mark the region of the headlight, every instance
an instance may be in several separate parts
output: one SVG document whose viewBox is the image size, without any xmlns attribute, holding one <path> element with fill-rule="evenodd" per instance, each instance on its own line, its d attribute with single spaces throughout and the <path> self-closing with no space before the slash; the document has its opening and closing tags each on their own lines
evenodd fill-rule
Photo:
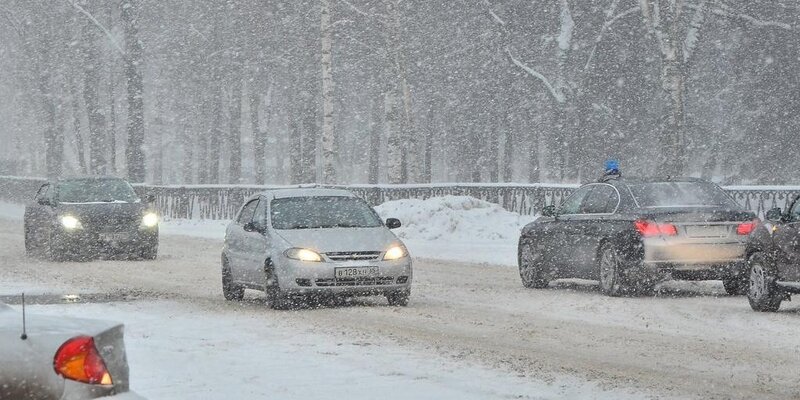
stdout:
<svg viewBox="0 0 800 400">
<path fill-rule="evenodd" d="M 404 246 L 395 246 L 388 249 L 384 255 L 383 260 L 395 260 L 403 258 L 407 256 L 407 252 Z"/>
<path fill-rule="evenodd" d="M 67 215 L 60 217 L 60 222 L 63 227 L 68 230 L 81 229 L 82 225 L 79 220 L 75 217 L 70 215 Z"/>
<path fill-rule="evenodd" d="M 314 251 L 309 249 L 299 248 L 292 248 L 285 251 L 284 254 L 287 258 L 308 262 L 322 262 L 323 260 L 320 254 Z"/>
<path fill-rule="evenodd" d="M 151 228 L 157 226 L 159 221 L 157 214 L 150 212 L 151 213 L 147 213 L 143 216 L 142 223 L 143 226 Z"/>
</svg>

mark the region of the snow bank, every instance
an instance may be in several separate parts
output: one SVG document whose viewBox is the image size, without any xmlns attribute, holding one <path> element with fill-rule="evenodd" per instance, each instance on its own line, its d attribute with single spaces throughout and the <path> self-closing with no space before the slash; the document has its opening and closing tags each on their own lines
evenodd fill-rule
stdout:
<svg viewBox="0 0 800 400">
<path fill-rule="evenodd" d="M 412 255 L 420 257 L 495 264 L 516 265 L 516 246 L 521 228 L 534 220 L 534 216 L 523 216 L 505 210 L 496 204 L 466 196 L 445 196 L 422 200 L 414 199 L 391 201 L 380 205 L 375 208 L 382 218 L 394 217 L 401 220 L 404 226 L 394 231 L 408 246 Z"/>
</svg>

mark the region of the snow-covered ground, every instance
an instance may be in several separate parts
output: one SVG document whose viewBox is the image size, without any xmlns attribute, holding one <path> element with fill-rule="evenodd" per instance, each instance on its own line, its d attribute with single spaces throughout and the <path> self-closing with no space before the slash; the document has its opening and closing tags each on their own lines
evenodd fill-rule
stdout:
<svg viewBox="0 0 800 400">
<path fill-rule="evenodd" d="M 382 218 L 399 218 L 404 226 L 394 231 L 405 242 L 413 256 L 424 258 L 504 265 L 516 265 L 517 242 L 521 228 L 535 219 L 531 216 L 523 216 L 505 210 L 496 204 L 466 196 L 443 196 L 424 200 L 412 199 L 387 202 L 375 208 Z M 191 220 L 176 219 L 161 221 L 160 232 L 166 235 L 180 235 L 223 240 L 228 221 L 214 220 Z M 25 208 L 16 204 L 0 203 L 0 218 L 15 220 L 21 220 Z"/>
<path fill-rule="evenodd" d="M 612 399 L 640 398 L 620 390 L 602 390 L 593 384 L 566 377 L 546 382 L 405 349 L 386 341 L 359 338 L 343 339 L 304 331 L 281 322 L 280 315 L 252 313 L 252 307 L 231 307 L 214 311 L 172 301 L 98 304 L 31 306 L 28 311 L 47 314 L 126 321 L 125 341 L 131 367 L 132 390 L 151 399 L 377 399 L 557 399 L 593 398 Z"/>
</svg>

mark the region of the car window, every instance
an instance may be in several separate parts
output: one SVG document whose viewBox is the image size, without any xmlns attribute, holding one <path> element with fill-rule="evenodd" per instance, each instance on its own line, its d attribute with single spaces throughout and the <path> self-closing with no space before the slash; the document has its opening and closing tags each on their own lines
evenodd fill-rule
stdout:
<svg viewBox="0 0 800 400">
<path fill-rule="evenodd" d="M 77 179 L 60 182 L 55 188 L 57 200 L 63 203 L 87 203 L 104 202 L 108 203 L 117 202 L 125 202 L 130 203 L 140 201 L 133 188 L 129 183 L 121 179 Z"/>
<path fill-rule="evenodd" d="M 37 201 L 48 196 L 49 186 L 49 184 L 45 184 L 40 187 L 34 199 Z"/>
<path fill-rule="evenodd" d="M 383 223 L 376 213 L 361 199 L 352 197 L 334 196 L 314 196 L 312 197 L 295 197 L 275 199 L 271 203 L 270 210 L 272 226 L 276 229 L 299 229 L 332 228 L 379 227 Z"/>
<path fill-rule="evenodd" d="M 237 219 L 237 223 L 243 225 L 247 223 L 252 221 L 255 210 L 258 203 L 258 199 L 249 202 L 244 206 L 239 215 Z"/>
<path fill-rule="evenodd" d="M 267 227 L 267 209 L 268 201 L 259 201 L 254 213 L 253 217 L 253 221 L 257 227 L 262 229 Z"/>
<path fill-rule="evenodd" d="M 579 214 L 581 205 L 586 197 L 592 190 L 592 186 L 588 185 L 580 188 L 577 190 L 569 197 L 563 202 L 559 210 L 559 214 Z"/>
<path fill-rule="evenodd" d="M 800 220 L 800 200 L 796 200 L 790 212 L 790 216 L 792 220 Z"/>
<path fill-rule="evenodd" d="M 581 208 L 581 214 L 606 214 L 613 213 L 616 208 L 619 201 L 619 197 L 616 190 L 611 185 L 592 185 L 593 189 L 592 190 L 583 202 Z"/>
</svg>

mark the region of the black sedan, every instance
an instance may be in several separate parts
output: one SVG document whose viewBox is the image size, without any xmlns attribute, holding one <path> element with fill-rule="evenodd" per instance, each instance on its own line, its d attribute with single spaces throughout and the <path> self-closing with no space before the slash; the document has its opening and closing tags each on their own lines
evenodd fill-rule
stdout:
<svg viewBox="0 0 800 400">
<path fill-rule="evenodd" d="M 86 178 L 62 179 L 46 183 L 38 190 L 31 204 L 26 205 L 24 220 L 25 248 L 29 255 L 40 254 L 56 260 L 92 257 L 104 253 L 124 254 L 133 258 L 156 259 L 158 249 L 158 216 L 148 205 L 139 198 L 129 183 L 122 179 L 106 177 L 90 177 Z"/>
<path fill-rule="evenodd" d="M 800 200 L 795 200 L 787 212 L 777 209 L 770 210 L 767 214 L 767 221 L 758 227 L 749 240 L 747 248 L 747 255 L 749 271 L 749 285 L 748 296 L 751 307 L 757 311 L 766 311 L 773 312 L 778 310 L 783 300 L 789 300 L 792 294 L 800 293 Z"/>
<path fill-rule="evenodd" d="M 553 278 L 579 278 L 599 280 L 602 292 L 610 296 L 651 293 L 658 282 L 667 279 L 706 280 L 721 279 L 728 294 L 742 294 L 746 291 L 745 248 L 747 237 L 758 224 L 757 215 L 742 208 L 723 190 L 712 183 L 697 179 L 635 179 L 612 177 L 579 188 L 558 207 L 548 206 L 542 216 L 524 228 L 519 241 L 518 262 L 523 286 L 534 288 L 545 288 Z"/>
</svg>

